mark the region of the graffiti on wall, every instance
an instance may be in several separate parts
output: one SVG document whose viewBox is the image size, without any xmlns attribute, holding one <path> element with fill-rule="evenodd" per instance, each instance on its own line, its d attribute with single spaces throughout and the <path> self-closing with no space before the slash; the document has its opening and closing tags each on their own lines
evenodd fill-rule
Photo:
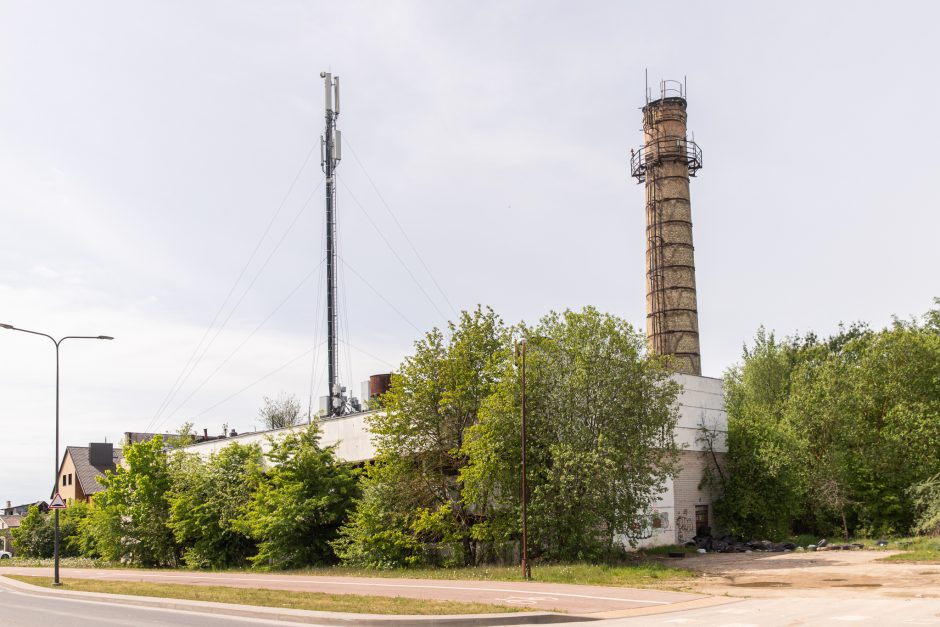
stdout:
<svg viewBox="0 0 940 627">
<path fill-rule="evenodd" d="M 655 535 L 662 534 L 671 530 L 670 511 L 654 510 L 641 518 L 636 539 L 643 540 L 651 538 Z"/>
<path fill-rule="evenodd" d="M 676 539 L 679 544 L 682 544 L 694 537 L 695 533 L 695 521 L 694 516 L 690 515 L 688 509 L 684 509 L 675 517 L 676 533 Z"/>
</svg>

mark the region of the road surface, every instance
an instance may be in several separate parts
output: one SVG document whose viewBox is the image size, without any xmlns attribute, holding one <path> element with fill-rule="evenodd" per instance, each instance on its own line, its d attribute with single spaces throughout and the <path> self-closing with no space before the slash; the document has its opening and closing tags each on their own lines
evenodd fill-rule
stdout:
<svg viewBox="0 0 940 627">
<path fill-rule="evenodd" d="M 917 627 L 940 627 L 940 598 L 845 598 L 831 599 L 816 597 L 809 598 L 793 596 L 789 598 L 746 599 L 736 603 L 700 609 L 594 622 L 565 623 L 563 627 L 720 627 L 839 626 Z"/>
<path fill-rule="evenodd" d="M 288 627 L 297 627 L 299 623 L 230 617 L 218 617 L 203 613 L 131 606 L 102 602 L 57 599 L 31 595 L 0 588 L 0 625 L 7 627 L 153 627 L 174 626 L 209 627 L 246 627 L 250 625 Z"/>
<path fill-rule="evenodd" d="M 535 582 L 453 581 L 420 579 L 337 577 L 252 573 L 222 573 L 144 570 L 140 569 L 88 569 L 62 568 L 61 575 L 63 582 L 69 578 L 98 579 L 191 585 L 213 585 L 250 588 L 263 588 L 295 591 L 404 597 L 422 599 L 489 603 L 516 606 L 532 610 L 555 610 L 582 615 L 645 608 L 655 608 L 704 599 L 705 595 L 643 589 L 539 583 Z M 1 567 L 0 574 L 52 576 L 52 569 Z"/>
</svg>

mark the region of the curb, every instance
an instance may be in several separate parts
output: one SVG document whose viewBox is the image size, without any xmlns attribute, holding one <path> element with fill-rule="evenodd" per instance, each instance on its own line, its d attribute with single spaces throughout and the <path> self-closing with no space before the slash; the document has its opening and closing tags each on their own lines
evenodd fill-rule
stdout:
<svg viewBox="0 0 940 627">
<path fill-rule="evenodd" d="M 378 627 L 397 626 L 405 624 L 423 627 L 493 627 L 501 625 L 546 624 L 598 620 L 599 617 L 548 612 L 520 612 L 500 614 L 456 615 L 386 615 L 327 612 L 258 606 L 104 593 L 49 589 L 22 582 L 0 575 L 0 586 L 24 594 L 53 598 L 116 604 L 247 618 L 274 620 L 323 625 Z"/>
</svg>

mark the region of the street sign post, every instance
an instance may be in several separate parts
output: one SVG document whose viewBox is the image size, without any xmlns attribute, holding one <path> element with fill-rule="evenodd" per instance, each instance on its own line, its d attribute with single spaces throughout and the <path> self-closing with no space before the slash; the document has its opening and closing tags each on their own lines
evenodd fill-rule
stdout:
<svg viewBox="0 0 940 627">
<path fill-rule="evenodd" d="M 67 506 L 64 500 L 57 491 L 49 504 L 49 509 L 66 509 Z"/>
</svg>

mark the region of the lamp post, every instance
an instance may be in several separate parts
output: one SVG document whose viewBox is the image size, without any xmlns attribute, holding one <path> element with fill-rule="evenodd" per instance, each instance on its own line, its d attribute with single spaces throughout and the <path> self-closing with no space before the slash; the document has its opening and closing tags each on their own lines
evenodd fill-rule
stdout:
<svg viewBox="0 0 940 627">
<path fill-rule="evenodd" d="M 526 341 L 524 337 L 516 346 L 517 353 L 521 358 L 521 495 L 522 517 L 522 549 L 521 564 L 523 580 L 531 580 L 531 572 L 527 557 L 527 504 L 528 500 L 526 462 Z"/>
<path fill-rule="evenodd" d="M 113 337 L 101 335 L 97 336 L 65 336 L 58 340 L 47 334 L 15 327 L 13 325 L 0 323 L 0 328 L 46 337 L 54 343 L 56 351 L 56 410 L 55 433 L 55 456 L 54 465 L 55 481 L 54 485 L 56 493 L 58 493 L 59 449 L 59 349 L 61 343 L 68 339 L 80 339 L 113 340 Z M 56 509 L 54 515 L 54 585 L 61 585 L 59 574 L 59 510 Z"/>
</svg>

